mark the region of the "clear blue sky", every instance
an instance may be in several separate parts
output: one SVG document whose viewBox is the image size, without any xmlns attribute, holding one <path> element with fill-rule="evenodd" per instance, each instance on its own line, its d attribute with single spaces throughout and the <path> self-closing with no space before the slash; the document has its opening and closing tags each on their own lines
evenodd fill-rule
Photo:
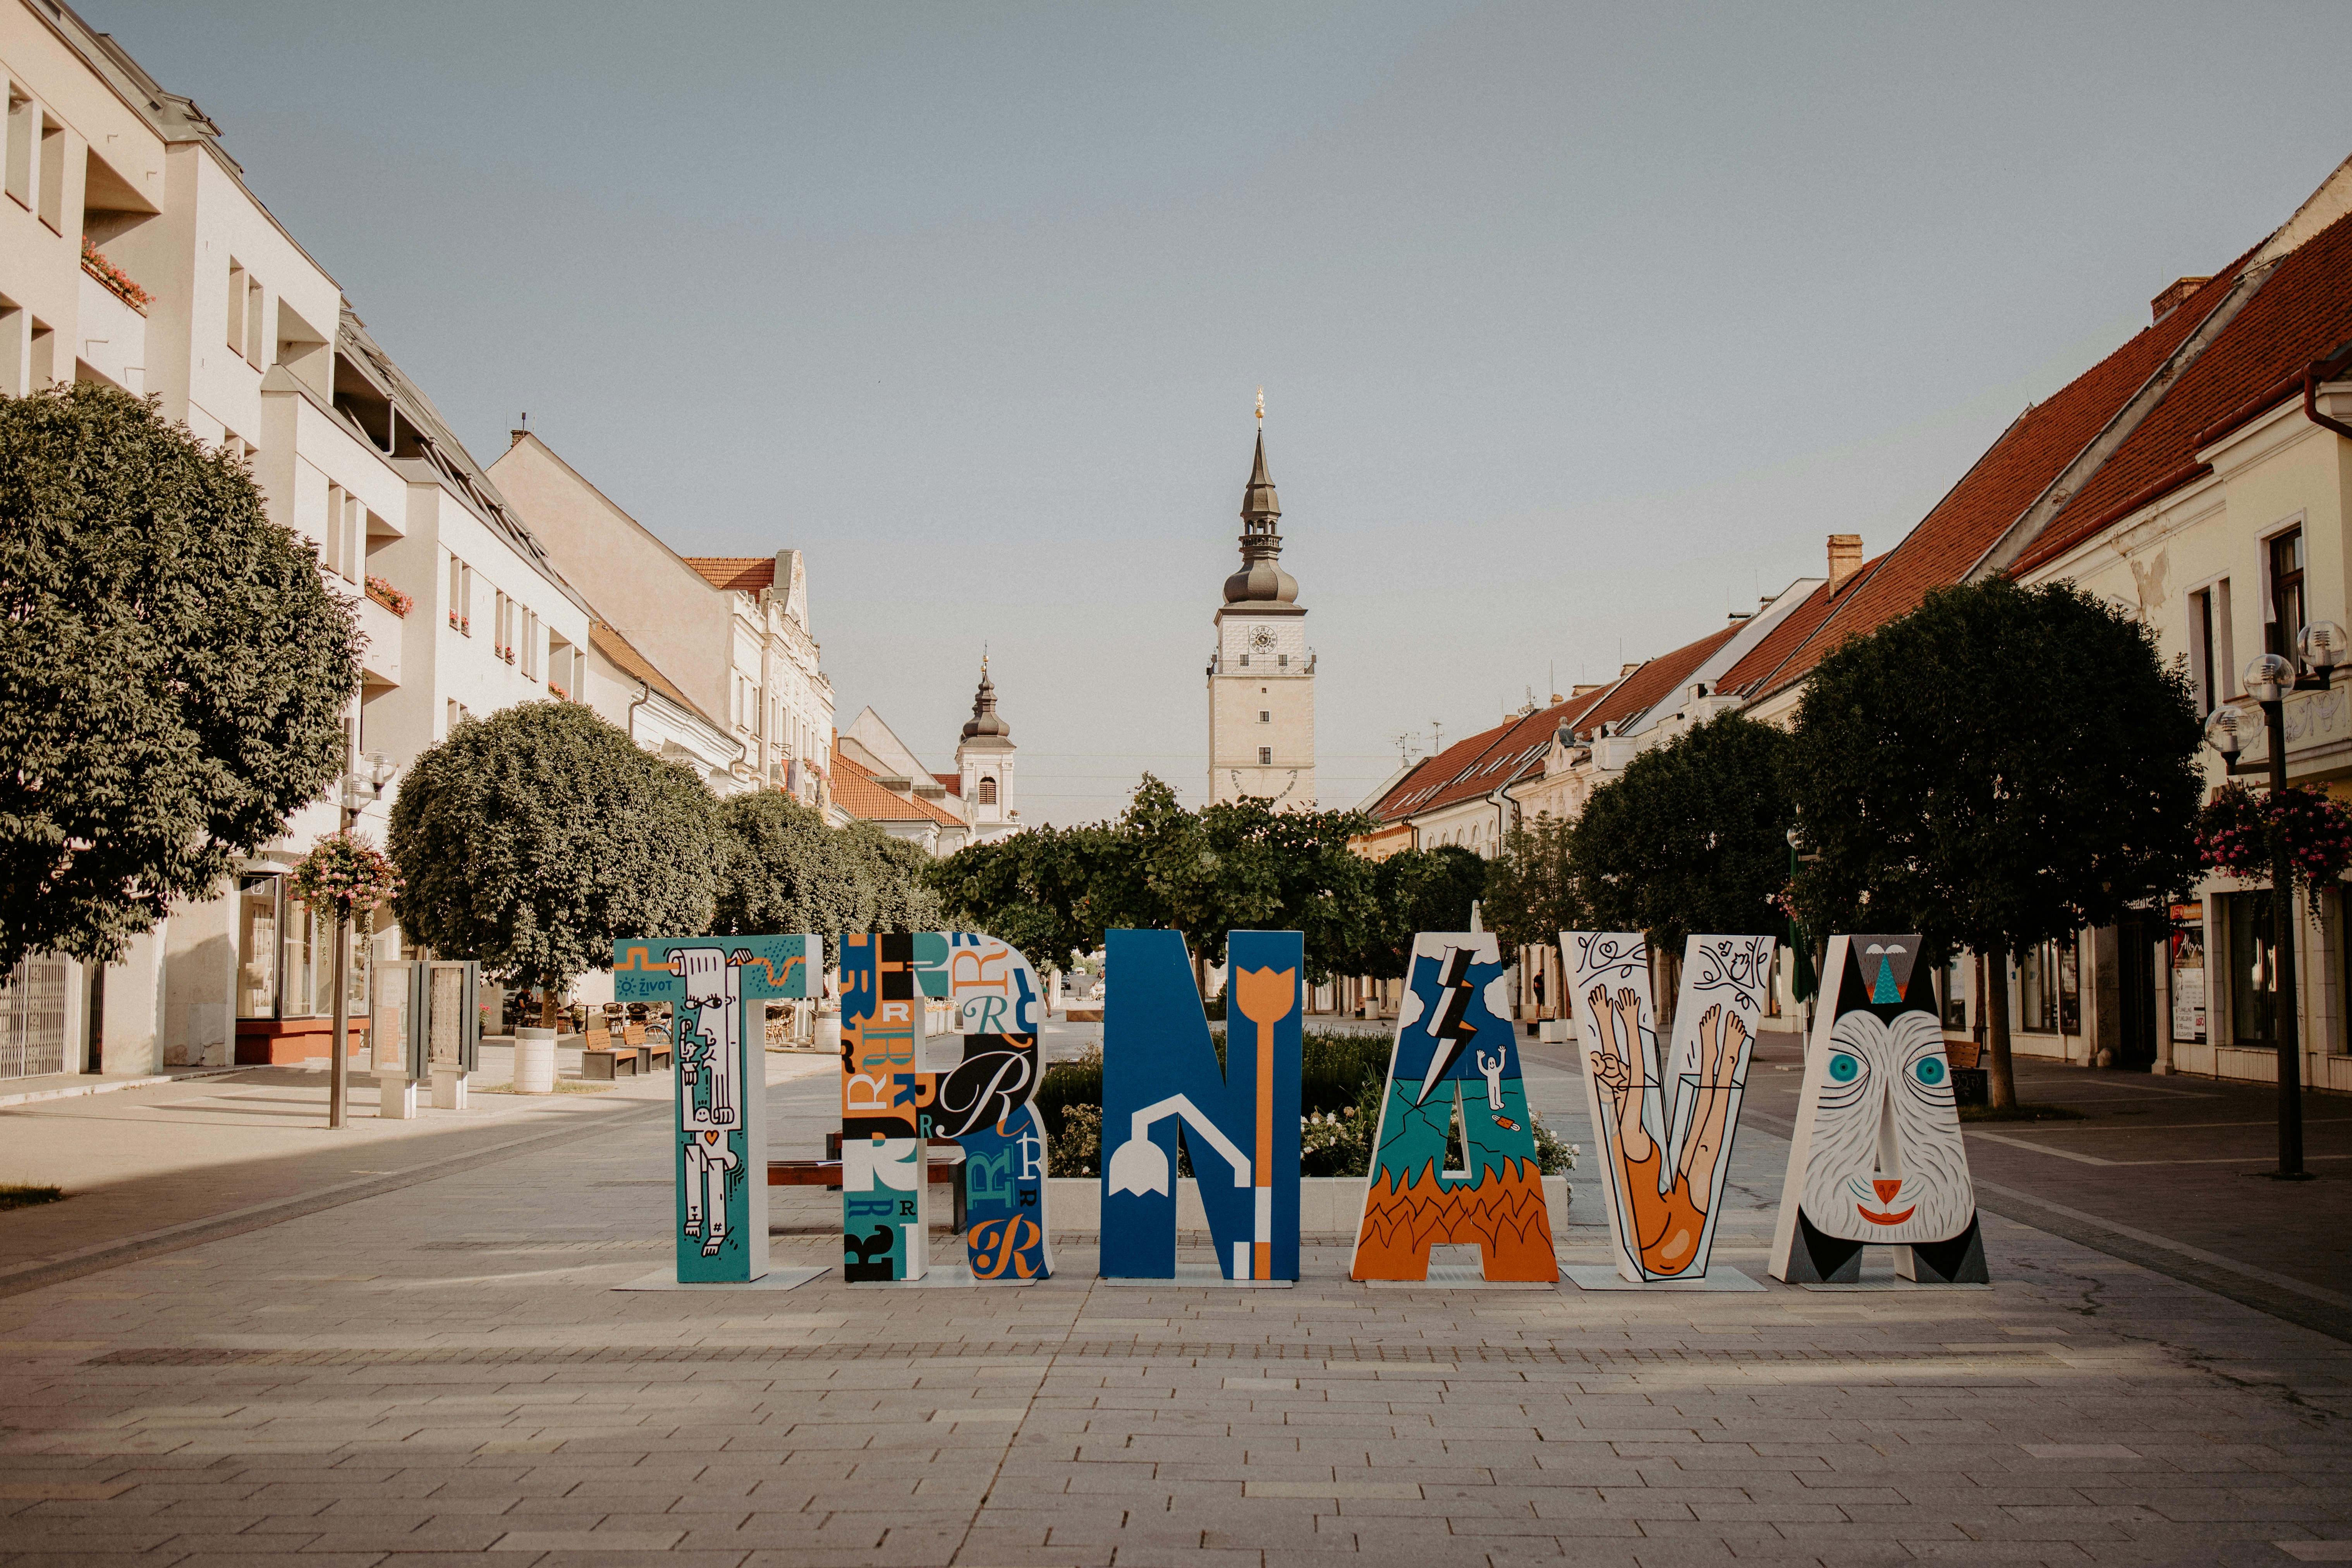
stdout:
<svg viewBox="0 0 2352 1568">
<path fill-rule="evenodd" d="M 985 640 L 1021 756 L 1024 817 L 1070 822 L 1112 813 L 1146 766 L 1201 797 L 1210 622 L 1234 548 L 1259 384 L 1292 569 L 1318 650 L 1320 795 L 1350 805 L 1394 765 L 1399 731 L 1468 733 L 1524 699 L 1679 645 L 1822 563 L 1825 533 L 1858 531 L 1874 554 L 1905 533 L 2009 420 L 2148 321 L 2147 300 L 2179 274 L 2213 272 L 2283 219 L 2352 148 L 2352 5 L 2312 4 L 1903 6 L 572 5 L 84 0 L 83 14 L 219 121 L 249 180 L 487 462 L 517 416 L 685 553 L 809 552 L 814 619 L 845 722 L 866 703 L 944 768 Z"/>
</svg>

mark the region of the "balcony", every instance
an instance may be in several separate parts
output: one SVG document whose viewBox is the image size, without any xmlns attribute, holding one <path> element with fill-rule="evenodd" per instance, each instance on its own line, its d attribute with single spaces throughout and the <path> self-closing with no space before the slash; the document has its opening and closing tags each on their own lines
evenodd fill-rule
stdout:
<svg viewBox="0 0 2352 1568">
<path fill-rule="evenodd" d="M 354 616 L 365 641 L 360 660 L 364 683 L 376 686 L 398 686 L 401 682 L 402 619 L 390 609 L 372 597 L 362 595 L 355 600 Z M 339 577 L 329 577 L 330 584 L 340 592 L 346 588 Z"/>
<path fill-rule="evenodd" d="M 99 377 L 133 395 L 144 395 L 146 317 L 85 269 L 79 279 L 78 361 Z"/>
</svg>

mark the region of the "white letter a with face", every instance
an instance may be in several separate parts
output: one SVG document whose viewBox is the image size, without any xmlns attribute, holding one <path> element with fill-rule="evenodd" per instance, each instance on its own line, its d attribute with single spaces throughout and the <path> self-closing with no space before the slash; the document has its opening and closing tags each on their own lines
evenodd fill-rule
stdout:
<svg viewBox="0 0 2352 1568">
<path fill-rule="evenodd" d="M 1896 1245 L 1898 1273 L 1939 1283 L 1985 1282 L 1987 1274 L 1949 1069 L 1927 968 L 1916 963 L 1920 940 L 1916 933 L 1832 936 L 1823 967 L 1824 991 L 1810 1047 L 1769 1272 L 1787 1282 L 1857 1280 L 1864 1245 Z"/>
</svg>

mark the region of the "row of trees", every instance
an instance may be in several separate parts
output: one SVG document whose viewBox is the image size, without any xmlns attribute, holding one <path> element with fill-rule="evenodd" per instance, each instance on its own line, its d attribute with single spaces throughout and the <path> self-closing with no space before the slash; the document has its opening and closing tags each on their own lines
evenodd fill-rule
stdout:
<svg viewBox="0 0 2352 1568">
<path fill-rule="evenodd" d="M 1561 929 L 1638 930 L 1673 954 L 1693 931 L 1789 935 L 1790 915 L 1806 931 L 1916 930 L 1931 963 L 1964 948 L 1987 956 L 1997 976 L 2029 945 L 2115 921 L 2126 910 L 2188 889 L 2199 872 L 2200 729 L 2184 668 L 2159 658 L 2154 629 L 2065 583 L 2030 588 L 1999 580 L 1931 593 L 1917 611 L 1832 652 L 1812 673 L 1790 731 L 1727 714 L 1641 756 L 1592 796 L 1574 824 L 1542 817 L 1510 837 L 1491 872 L 1485 908 L 1491 925 L 1515 942 L 1551 942 Z M 2014 1104 L 2006 984 L 1988 989 L 1992 1101 Z"/>
<path fill-rule="evenodd" d="M 541 993 L 549 1022 L 572 978 L 610 963 L 614 942 L 632 936 L 812 931 L 834 942 L 842 931 L 930 930 L 940 924 L 940 902 L 923 879 L 929 855 L 868 822 L 834 829 L 816 811 L 774 791 L 716 799 L 689 769 L 643 752 L 620 730 L 577 703 L 534 701 L 465 723 L 415 760 L 394 806 L 389 848 L 406 885 L 394 906 L 406 938 L 446 956 L 467 957 Z"/>
<path fill-rule="evenodd" d="M 1185 809 L 1167 784 L 1147 773 L 1126 811 L 1113 820 L 1068 828 L 1034 828 L 1007 838 L 966 847 L 935 866 L 930 879 L 954 922 L 998 935 L 1043 968 L 1098 947 L 1108 928 L 1177 929 L 1200 965 L 1222 963 L 1229 930 L 1281 929 L 1303 931 L 1308 980 L 1318 984 L 1336 973 L 1400 976 L 1415 931 L 1463 929 L 1484 886 L 1486 862 L 1461 847 L 1403 853 L 1376 864 L 1351 852 L 1348 842 L 1375 826 L 1370 816 L 1353 811 L 1276 812 L 1265 799 L 1244 799 Z"/>
</svg>

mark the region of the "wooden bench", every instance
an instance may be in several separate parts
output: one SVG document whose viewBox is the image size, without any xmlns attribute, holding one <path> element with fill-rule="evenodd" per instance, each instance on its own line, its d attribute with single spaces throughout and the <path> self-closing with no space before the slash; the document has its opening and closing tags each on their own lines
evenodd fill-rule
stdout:
<svg viewBox="0 0 2352 1568">
<path fill-rule="evenodd" d="M 837 1159 L 823 1160 L 771 1160 L 768 1163 L 769 1186 L 820 1186 L 830 1192 L 840 1190 L 842 1162 Z M 961 1178 L 962 1162 L 936 1156 L 927 1161 L 927 1180 L 929 1184 L 950 1184 L 951 1191 L 953 1227 L 959 1234 L 967 1228 L 965 1188 Z"/>
</svg>

